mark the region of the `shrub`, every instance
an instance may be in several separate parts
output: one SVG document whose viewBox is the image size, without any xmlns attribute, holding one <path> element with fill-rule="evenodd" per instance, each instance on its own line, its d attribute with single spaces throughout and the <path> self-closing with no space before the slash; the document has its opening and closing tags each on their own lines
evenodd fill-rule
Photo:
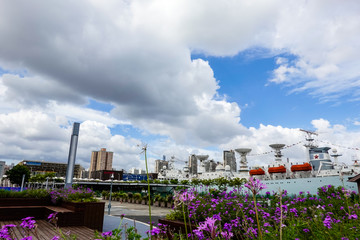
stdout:
<svg viewBox="0 0 360 240">
<path fill-rule="evenodd" d="M 136 200 L 141 200 L 142 198 L 141 193 L 134 193 L 133 198 Z"/>
</svg>

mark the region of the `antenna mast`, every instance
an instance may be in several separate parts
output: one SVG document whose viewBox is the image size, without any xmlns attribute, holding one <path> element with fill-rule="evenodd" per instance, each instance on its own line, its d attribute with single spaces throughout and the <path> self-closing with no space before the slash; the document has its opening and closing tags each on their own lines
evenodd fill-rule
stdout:
<svg viewBox="0 0 360 240">
<path fill-rule="evenodd" d="M 318 136 L 318 133 L 311 131 L 300 129 L 300 131 L 305 132 L 307 136 L 306 139 L 307 143 L 304 146 L 308 148 L 318 147 L 315 144 L 314 146 L 313 140 L 314 142 L 314 138 L 311 136 L 314 135 Z"/>
<path fill-rule="evenodd" d="M 311 131 L 300 129 L 300 131 L 305 132 L 307 136 L 306 139 L 307 142 L 303 145 L 306 147 L 307 155 L 307 161 L 310 162 L 310 153 L 309 153 L 311 148 L 315 148 L 318 146 L 313 143 L 314 139 L 312 136 L 314 135 L 318 136 L 318 133 Z"/>
</svg>

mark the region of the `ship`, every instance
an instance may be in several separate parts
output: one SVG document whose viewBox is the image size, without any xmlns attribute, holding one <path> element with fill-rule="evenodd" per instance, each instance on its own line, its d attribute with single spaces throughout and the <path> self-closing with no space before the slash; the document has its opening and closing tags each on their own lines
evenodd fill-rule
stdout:
<svg viewBox="0 0 360 240">
<path fill-rule="evenodd" d="M 179 180 L 208 179 L 224 178 L 229 179 L 238 178 L 247 180 L 251 178 L 258 179 L 267 186 L 266 189 L 262 190 L 261 194 L 285 191 L 289 194 L 299 194 L 300 192 L 312 194 L 317 194 L 319 188 L 325 186 L 331 185 L 336 187 L 340 187 L 358 193 L 357 183 L 347 181 L 360 173 L 360 166 L 359 161 L 355 159 L 353 165 L 348 165 L 338 161 L 339 154 L 336 149 L 332 149 L 332 153 L 329 153 L 330 147 L 320 147 L 314 144 L 314 140 L 313 135 L 317 135 L 317 133 L 304 130 L 300 130 L 306 133 L 306 139 L 305 144 L 307 155 L 303 162 L 297 163 L 282 160 L 283 155 L 281 151 L 286 145 L 278 143 L 269 145 L 273 150 L 275 159 L 272 163 L 264 166 L 248 166 L 247 155 L 253 150 L 249 148 L 239 148 L 234 150 L 241 156 L 239 170 L 236 170 L 232 164 L 216 163 L 212 160 L 208 160 L 209 155 L 196 155 L 196 160 L 191 159 L 192 163 L 185 162 L 186 166 L 181 170 L 174 168 L 175 157 L 172 157 L 168 168 L 161 169 L 158 175 L 159 179 L 168 180 L 175 179 Z"/>
</svg>

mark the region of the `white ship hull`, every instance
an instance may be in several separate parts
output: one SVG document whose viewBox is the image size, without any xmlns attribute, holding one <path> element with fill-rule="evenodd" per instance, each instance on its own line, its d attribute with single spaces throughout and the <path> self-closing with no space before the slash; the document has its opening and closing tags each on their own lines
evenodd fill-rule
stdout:
<svg viewBox="0 0 360 240">
<path fill-rule="evenodd" d="M 267 192 L 273 193 L 274 192 L 279 192 L 279 189 L 286 190 L 288 194 L 298 194 L 302 191 L 305 195 L 308 191 L 311 194 L 317 194 L 318 188 L 323 186 L 332 185 L 336 187 L 341 186 L 351 191 L 358 192 L 357 185 L 356 183 L 348 182 L 346 181 L 352 176 L 347 176 L 343 177 L 343 179 L 339 176 L 329 176 L 327 177 L 315 177 L 307 178 L 289 179 L 267 180 L 262 181 L 262 183 L 266 184 L 267 188 L 262 190 L 261 194 L 265 194 Z"/>
</svg>

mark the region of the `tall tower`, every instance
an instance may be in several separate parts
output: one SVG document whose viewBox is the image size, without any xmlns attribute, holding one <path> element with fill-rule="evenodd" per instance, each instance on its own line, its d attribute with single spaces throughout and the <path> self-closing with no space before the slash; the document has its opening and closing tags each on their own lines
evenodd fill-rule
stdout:
<svg viewBox="0 0 360 240">
<path fill-rule="evenodd" d="M 68 160 L 67 168 L 66 172 L 65 185 L 64 187 L 66 188 L 70 188 L 72 185 L 72 180 L 73 180 L 75 164 L 77 147 L 79 133 L 80 123 L 74 122 L 73 127 L 72 135 L 71 136 L 69 153 Z"/>
<path fill-rule="evenodd" d="M 92 151 L 91 157 L 90 170 L 89 168 L 90 175 L 92 171 L 106 170 L 112 170 L 113 152 L 108 152 L 107 153 L 106 148 L 101 148 L 101 150 L 99 151 Z"/>
</svg>

